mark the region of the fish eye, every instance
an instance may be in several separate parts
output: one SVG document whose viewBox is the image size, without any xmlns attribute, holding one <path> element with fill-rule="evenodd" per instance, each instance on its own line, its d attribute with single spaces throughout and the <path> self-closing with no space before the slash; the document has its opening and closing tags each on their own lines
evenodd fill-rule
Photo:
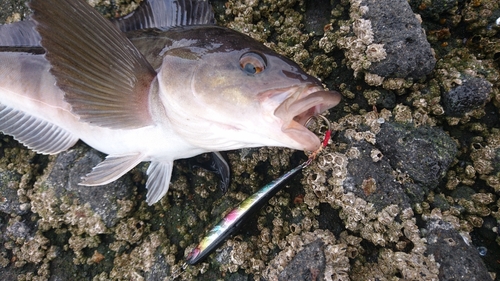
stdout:
<svg viewBox="0 0 500 281">
<path fill-rule="evenodd" d="M 243 54 L 240 59 L 240 66 L 243 71 L 247 74 L 252 75 L 257 74 L 265 70 L 266 66 L 266 62 L 263 56 L 257 53 L 253 52 L 248 52 L 244 54 Z"/>
</svg>

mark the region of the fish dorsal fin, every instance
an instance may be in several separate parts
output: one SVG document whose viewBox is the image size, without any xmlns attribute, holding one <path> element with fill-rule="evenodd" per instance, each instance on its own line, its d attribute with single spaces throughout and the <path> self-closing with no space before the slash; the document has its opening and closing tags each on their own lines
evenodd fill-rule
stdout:
<svg viewBox="0 0 500 281">
<path fill-rule="evenodd" d="M 112 22 L 124 32 L 142 29 L 153 28 L 167 29 L 168 28 L 178 26 L 205 25 L 214 24 L 215 20 L 211 5 L 208 0 L 144 0 L 136 10 L 130 14 L 114 20 Z"/>
<path fill-rule="evenodd" d="M 93 168 L 91 172 L 85 176 L 79 184 L 87 186 L 95 186 L 107 184 L 112 182 L 116 180 L 122 176 L 133 168 L 145 159 L 143 155 L 139 153 L 135 153 L 137 154 L 123 155 L 118 156 L 108 155 L 106 159 Z"/>
<path fill-rule="evenodd" d="M 160 162 L 154 161 L 150 163 L 147 171 L 148 179 L 146 183 L 146 188 L 148 189 L 146 197 L 146 202 L 151 205 L 159 201 L 168 191 L 173 167 L 173 161 L 168 161 Z"/>
<path fill-rule="evenodd" d="M 13 136 L 17 140 L 29 148 L 41 154 L 56 154 L 66 150 L 75 144 L 79 139 L 65 130 L 51 123 L 35 117 L 24 112 L 0 104 L 0 131 L 5 134 Z"/>
<path fill-rule="evenodd" d="M 57 85 L 65 92 L 65 100 L 71 105 L 72 111 L 83 121 L 98 126 L 102 126 L 115 129 L 127 129 L 143 127 L 153 124 L 149 109 L 149 88 L 156 74 L 150 65 L 143 56 L 127 38 L 114 26 L 90 6 L 81 0 L 33 0 L 28 4 L 33 11 L 32 19 L 36 22 L 36 28 L 41 37 L 41 44 L 46 52 L 46 57 L 51 65 L 51 73 L 55 76 Z"/>
<path fill-rule="evenodd" d="M 0 47 L 8 47 L 6 46 L 15 47 L 40 47 L 40 36 L 34 28 L 35 24 L 32 20 L 27 20 L 4 25 L 0 25 Z"/>
</svg>

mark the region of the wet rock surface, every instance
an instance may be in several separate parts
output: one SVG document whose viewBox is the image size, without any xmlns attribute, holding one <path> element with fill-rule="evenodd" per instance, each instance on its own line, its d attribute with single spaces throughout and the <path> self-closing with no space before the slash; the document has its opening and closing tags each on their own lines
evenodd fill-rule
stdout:
<svg viewBox="0 0 500 281">
<path fill-rule="evenodd" d="M 343 186 L 345 191 L 354 193 L 356 196 L 374 204 L 375 209 L 380 210 L 392 204 L 398 205 L 404 208 L 409 208 L 411 204 L 410 198 L 406 195 L 404 190 L 398 182 L 394 174 L 394 168 L 391 166 L 389 158 L 380 152 L 380 161 L 374 162 L 370 153 L 378 148 L 377 147 L 365 141 L 359 142 L 352 142 L 352 148 L 359 150 L 359 156 L 349 160 L 347 167 L 348 174 Z M 420 197 L 424 197 L 424 190 L 419 189 Z"/>
<path fill-rule="evenodd" d="M 384 122 L 381 127 L 376 139 L 376 143 L 372 144 L 364 140 L 357 142 L 344 136 L 339 139 L 348 143 L 351 150 L 356 148 L 358 155 L 349 160 L 347 167 L 348 174 L 343 186 L 345 191 L 351 192 L 373 204 L 378 211 L 392 204 L 396 204 L 403 208 L 407 208 L 416 203 L 424 201 L 426 195 L 436 188 L 445 175 L 457 152 L 456 144 L 450 137 L 441 130 L 430 127 L 422 127 L 416 128 L 412 125 L 407 125 L 390 122 Z"/>
<path fill-rule="evenodd" d="M 330 1 L 326 0 L 319 0 L 315 1 L 310 1 L 306 3 L 306 11 L 304 17 L 305 24 L 304 28 L 309 32 L 312 32 L 317 35 L 323 35 L 325 26 L 329 23 L 331 7 Z"/>
<path fill-rule="evenodd" d="M 457 6 L 458 0 L 433 0 L 429 1 L 425 0 L 410 0 L 409 2 L 412 8 L 419 13 L 422 17 L 431 18 L 435 20 L 439 20 L 439 18 L 442 14 L 447 13 L 451 14 L 457 10 Z"/>
</svg>

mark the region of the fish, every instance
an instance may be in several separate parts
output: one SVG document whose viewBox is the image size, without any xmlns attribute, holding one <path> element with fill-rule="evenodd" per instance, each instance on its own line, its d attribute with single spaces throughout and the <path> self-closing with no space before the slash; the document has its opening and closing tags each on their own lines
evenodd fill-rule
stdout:
<svg viewBox="0 0 500 281">
<path fill-rule="evenodd" d="M 111 21 L 105 18 L 83 0 L 32 0 L 28 4 L 33 13 L 28 21 L 0 26 L 0 132 L 9 135 L 30 149 L 42 154 L 56 154 L 68 150 L 79 140 L 108 156 L 84 176 L 79 184 L 85 186 L 105 185 L 118 179 L 141 162 L 149 162 L 146 201 L 150 205 L 159 201 L 168 191 L 174 161 L 206 153 L 265 146 L 284 147 L 311 152 L 321 145 L 319 138 L 304 126 L 307 120 L 337 105 L 341 98 L 340 93 L 325 89 L 319 80 L 303 71 L 297 64 L 246 35 L 214 24 L 214 16 L 209 2 L 202 0 L 155 0 L 143 1 L 137 10 L 131 14 Z"/>
</svg>

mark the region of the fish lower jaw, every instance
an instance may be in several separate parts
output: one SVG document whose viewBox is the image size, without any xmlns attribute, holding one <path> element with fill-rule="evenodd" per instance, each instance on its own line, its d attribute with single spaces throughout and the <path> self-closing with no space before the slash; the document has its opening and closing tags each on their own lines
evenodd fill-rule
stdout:
<svg viewBox="0 0 500 281">
<path fill-rule="evenodd" d="M 309 151 L 314 151 L 320 146 L 320 139 L 306 127 L 306 124 L 311 117 L 316 116 L 324 112 L 338 104 L 340 101 L 340 94 L 333 91 L 318 90 L 318 87 L 311 87 L 299 93 L 296 93 L 285 100 L 278 106 L 274 112 L 274 115 L 282 121 L 281 131 L 291 139 L 297 146 L 292 148 L 301 149 Z"/>
<path fill-rule="evenodd" d="M 288 140 L 289 145 L 287 147 L 299 150 L 309 151 L 313 151 L 317 149 L 320 145 L 320 140 L 313 132 L 309 131 L 306 127 L 301 124 L 297 122 L 292 120 L 291 122 L 284 126 L 281 130 L 286 136 Z"/>
</svg>

